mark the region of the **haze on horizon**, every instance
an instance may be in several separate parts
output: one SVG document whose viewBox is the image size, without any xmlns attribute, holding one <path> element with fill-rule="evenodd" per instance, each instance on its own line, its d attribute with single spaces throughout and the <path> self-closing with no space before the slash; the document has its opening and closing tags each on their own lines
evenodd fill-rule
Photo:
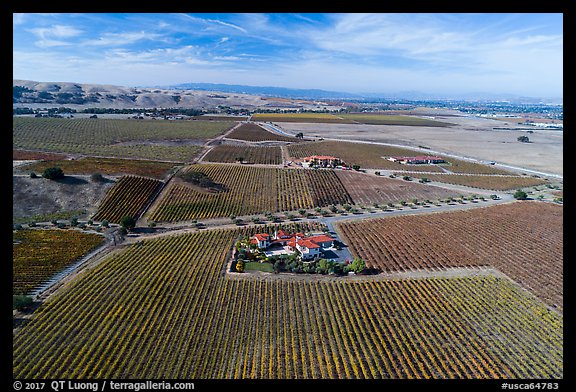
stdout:
<svg viewBox="0 0 576 392">
<path fill-rule="evenodd" d="M 67 82 L 137 86 L 171 85 L 190 82 L 217 83 L 327 90 L 354 93 L 387 93 L 415 91 L 431 94 L 457 95 L 479 92 L 537 97 L 563 97 L 563 15 L 558 13 L 476 14 L 204 14 L 34 14 L 13 14 L 13 78 L 50 82 Z"/>
</svg>

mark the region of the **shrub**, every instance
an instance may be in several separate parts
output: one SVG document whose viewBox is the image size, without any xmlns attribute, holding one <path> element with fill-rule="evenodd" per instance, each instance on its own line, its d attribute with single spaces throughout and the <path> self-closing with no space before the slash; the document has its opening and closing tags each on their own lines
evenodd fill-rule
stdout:
<svg viewBox="0 0 576 392">
<path fill-rule="evenodd" d="M 521 190 L 517 190 L 513 195 L 515 199 L 520 200 L 526 200 L 527 198 L 527 193 Z"/>
<path fill-rule="evenodd" d="M 38 178 L 37 174 L 35 172 L 31 172 L 30 174 L 30 178 Z"/>
<path fill-rule="evenodd" d="M 32 305 L 33 301 L 32 297 L 25 295 L 13 295 L 13 310 L 15 309 L 20 310 L 24 309 Z"/>
<path fill-rule="evenodd" d="M 236 271 L 241 273 L 245 271 L 244 270 L 245 265 L 243 260 L 238 260 L 235 267 Z"/>
<path fill-rule="evenodd" d="M 105 181 L 105 178 L 101 175 L 103 174 L 97 173 L 95 173 L 90 176 L 90 179 L 92 182 L 101 183 Z"/>
<path fill-rule="evenodd" d="M 131 216 L 125 216 L 121 218 L 120 223 L 123 229 L 129 231 L 135 228 L 136 224 L 136 220 Z"/>
<path fill-rule="evenodd" d="M 64 178 L 64 174 L 61 168 L 57 167 L 51 167 L 45 169 L 42 175 L 42 177 L 52 180 L 55 180 Z"/>
</svg>

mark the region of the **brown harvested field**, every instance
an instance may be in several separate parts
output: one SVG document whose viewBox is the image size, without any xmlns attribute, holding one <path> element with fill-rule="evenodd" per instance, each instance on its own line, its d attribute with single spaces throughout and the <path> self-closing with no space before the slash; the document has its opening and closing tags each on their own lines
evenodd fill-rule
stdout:
<svg viewBox="0 0 576 392">
<path fill-rule="evenodd" d="M 282 162 L 282 155 L 280 147 L 276 146 L 268 146 L 264 147 L 248 146 L 222 145 L 218 145 L 211 150 L 203 159 L 203 161 L 210 162 L 235 163 L 241 157 L 245 163 L 263 164 L 280 165 Z"/>
<path fill-rule="evenodd" d="M 445 127 L 453 125 L 452 123 L 437 121 L 431 119 L 413 116 L 399 115 L 376 113 L 351 113 L 349 114 L 340 114 L 339 116 L 347 120 L 363 124 L 378 125 L 392 125 L 415 126 L 441 127 Z"/>
<path fill-rule="evenodd" d="M 428 174 L 424 175 L 416 175 L 416 177 L 421 178 L 425 177 L 432 181 L 436 181 L 450 184 L 461 185 L 477 188 L 484 189 L 501 191 L 502 190 L 508 190 L 540 185 L 548 183 L 546 179 L 532 177 L 522 176 L 483 175 L 472 175 L 450 174 Z M 398 175 L 402 175 L 402 173 L 395 173 Z"/>
<path fill-rule="evenodd" d="M 198 116 L 194 116 L 190 119 L 193 121 L 199 120 L 202 121 L 245 121 L 249 119 L 249 116 L 229 116 L 207 115 L 200 115 Z"/>
<path fill-rule="evenodd" d="M 411 156 L 424 155 L 421 151 L 413 150 L 405 148 L 376 144 L 345 142 L 340 141 L 321 141 L 288 146 L 289 155 L 295 158 L 301 158 L 312 155 L 332 155 L 344 160 L 349 165 L 357 164 L 364 168 L 368 168 L 388 170 L 399 170 L 424 172 L 442 172 L 442 167 L 452 172 L 478 174 L 510 174 L 510 172 L 491 166 L 439 155 L 438 156 L 443 158 L 449 163 L 443 164 L 412 164 L 408 165 L 390 161 L 386 158 L 394 156 Z"/>
<path fill-rule="evenodd" d="M 550 203 L 530 201 L 516 202 L 471 210 L 362 220 L 338 225 L 353 253 L 366 261 L 367 266 L 385 271 L 398 271 L 423 269 L 438 270 L 454 267 L 479 266 L 493 266 L 533 293 L 547 304 L 562 310 L 563 296 L 563 207 Z"/>
<path fill-rule="evenodd" d="M 446 189 L 414 182 L 410 182 L 399 179 L 394 179 L 349 171 L 341 171 L 336 171 L 338 177 L 351 196 L 355 204 L 390 203 L 397 203 L 401 201 L 409 202 L 413 199 L 424 200 L 436 200 L 451 197 L 457 197 L 463 193 L 460 191 L 453 191 Z"/>
<path fill-rule="evenodd" d="M 294 137 L 289 137 L 272 133 L 257 125 L 253 123 L 246 123 L 237 128 L 225 137 L 232 139 L 243 140 L 252 142 L 271 141 L 276 141 L 297 142 L 301 140 Z"/>
<path fill-rule="evenodd" d="M 22 168 L 21 172 L 43 172 L 46 168 L 56 166 L 61 168 L 65 174 L 92 174 L 97 173 L 116 176 L 130 174 L 160 179 L 164 179 L 171 169 L 175 167 L 174 163 L 140 160 L 134 160 L 111 158 L 99 158 L 87 157 L 76 160 L 64 160 L 33 163 Z"/>
<path fill-rule="evenodd" d="M 321 142 L 302 143 L 295 145 L 289 145 L 288 148 L 289 155 L 295 158 L 301 158 L 313 155 L 330 155 L 335 156 L 343 160 L 349 165 L 357 164 L 364 168 L 368 168 L 394 170 L 408 170 L 406 165 L 384 159 L 391 156 L 417 155 L 422 154 L 413 150 L 388 146 L 362 143 L 358 143 L 334 141 L 319 141 Z M 430 171 L 441 172 L 441 169 L 435 165 L 410 165 L 409 170 L 420 171 Z"/>
<path fill-rule="evenodd" d="M 55 160 L 61 160 L 65 159 L 69 156 L 65 154 L 43 152 L 35 151 L 19 150 L 13 149 L 13 160 L 42 160 L 46 161 Z"/>
<path fill-rule="evenodd" d="M 294 122 L 298 123 L 302 122 L 307 123 L 346 123 L 351 124 L 355 121 L 342 118 L 340 116 L 327 113 L 257 113 L 252 115 L 251 119 L 252 121 L 273 122 Z"/>
<path fill-rule="evenodd" d="M 480 164 L 468 161 L 451 158 L 447 158 L 446 160 L 451 164 L 445 166 L 446 170 L 456 173 L 481 174 L 494 174 L 511 175 L 512 173 L 503 169 L 497 168 L 491 165 Z"/>
</svg>

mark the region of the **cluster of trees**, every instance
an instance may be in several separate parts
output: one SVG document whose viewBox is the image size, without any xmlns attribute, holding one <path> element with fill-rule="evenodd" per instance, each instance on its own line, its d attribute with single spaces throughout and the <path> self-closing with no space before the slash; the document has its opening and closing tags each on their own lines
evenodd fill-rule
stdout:
<svg viewBox="0 0 576 392">
<path fill-rule="evenodd" d="M 179 177 L 185 181 L 199 186 L 203 188 L 208 188 L 218 190 L 224 190 L 222 184 L 219 184 L 213 181 L 209 176 L 204 173 L 200 172 L 190 171 L 192 172 L 188 172 L 180 174 Z"/>
<path fill-rule="evenodd" d="M 317 259 L 307 262 L 302 261 L 296 253 L 291 255 L 282 255 L 273 257 L 271 261 L 275 273 L 285 272 L 319 274 L 328 274 L 343 275 L 349 272 L 360 273 L 365 270 L 366 266 L 364 261 L 358 257 L 348 264 L 344 264 L 323 258 Z"/>
<path fill-rule="evenodd" d="M 51 167 L 45 169 L 42 175 L 44 178 L 52 180 L 58 180 L 64 178 L 64 173 L 61 168 L 57 167 Z"/>
</svg>

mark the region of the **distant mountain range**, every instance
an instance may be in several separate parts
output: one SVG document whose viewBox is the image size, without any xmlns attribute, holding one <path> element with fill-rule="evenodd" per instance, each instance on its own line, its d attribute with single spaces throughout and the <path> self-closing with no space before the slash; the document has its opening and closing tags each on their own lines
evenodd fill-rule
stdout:
<svg viewBox="0 0 576 392">
<path fill-rule="evenodd" d="M 180 90 L 198 90 L 219 92 L 248 94 L 269 97 L 275 97 L 295 99 L 332 99 L 336 100 L 351 99 L 360 99 L 365 98 L 361 95 L 342 92 L 329 91 L 318 89 L 295 89 L 282 87 L 262 86 L 254 86 L 227 84 L 201 83 L 184 83 L 180 84 L 167 86 L 158 86 L 165 89 Z"/>
<path fill-rule="evenodd" d="M 42 82 L 13 79 L 13 107 L 52 107 L 67 106 L 78 109 L 90 107 L 103 108 L 203 108 L 232 107 L 250 110 L 259 108 L 266 109 L 288 108 L 295 109 L 341 108 L 344 101 L 353 106 L 352 103 L 398 101 L 444 101 L 451 100 L 470 101 L 503 101 L 528 104 L 549 103 L 562 104 L 562 99 L 550 100 L 501 94 L 473 93 L 450 97 L 434 94 L 428 94 L 416 91 L 408 91 L 388 94 L 362 93 L 357 94 L 316 89 L 294 89 L 290 88 L 204 83 L 186 83 L 168 86 L 138 87 L 124 87 L 108 85 L 61 82 Z"/>
<path fill-rule="evenodd" d="M 562 98 L 551 98 L 529 97 L 507 94 L 496 94 L 484 92 L 477 92 L 462 94 L 433 94 L 416 91 L 405 91 L 390 93 L 355 93 L 331 91 L 319 89 L 298 89 L 282 87 L 264 86 L 254 86 L 230 84 L 204 83 L 191 83 L 173 85 L 156 87 L 171 90 L 198 90 L 218 92 L 249 94 L 271 97 L 312 100 L 350 100 L 355 101 L 388 100 L 427 101 L 428 100 L 458 100 L 474 102 L 481 101 L 507 101 L 515 103 L 547 103 L 562 104 Z"/>
</svg>

